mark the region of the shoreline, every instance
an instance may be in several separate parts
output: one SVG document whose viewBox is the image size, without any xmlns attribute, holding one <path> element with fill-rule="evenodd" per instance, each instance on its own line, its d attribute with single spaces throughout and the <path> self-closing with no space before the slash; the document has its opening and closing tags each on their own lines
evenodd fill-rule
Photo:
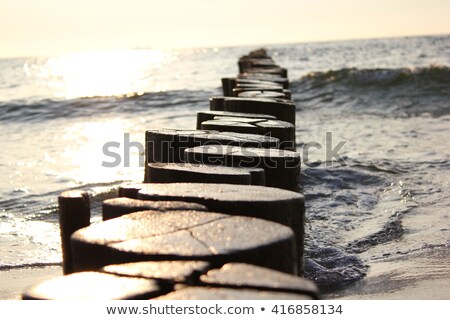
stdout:
<svg viewBox="0 0 450 320">
<path fill-rule="evenodd" d="M 450 278 L 445 269 L 445 259 L 439 264 L 430 269 L 428 273 L 418 272 L 421 268 L 421 260 L 424 258 L 420 256 L 410 257 L 407 259 L 412 259 L 415 263 L 409 264 L 409 267 L 403 268 L 396 263 L 388 260 L 380 261 L 372 264 L 366 277 L 356 283 L 350 284 L 344 288 L 323 295 L 322 300 L 450 300 Z M 22 293 L 29 287 L 43 281 L 62 275 L 62 266 L 46 266 L 44 267 L 29 267 L 4 270 L 0 270 L 0 277 L 2 280 L 2 286 L 0 289 L 0 300 L 21 300 Z M 434 252 L 448 255 L 448 248 L 443 248 Z"/>
<path fill-rule="evenodd" d="M 56 266 L 34 267 L 14 268 L 0 271 L 0 278 L 2 284 L 0 288 L 0 300 L 20 300 L 23 293 L 27 288 L 46 280 L 63 275 L 62 266 Z"/>
<path fill-rule="evenodd" d="M 450 300 L 450 272 L 448 268 L 448 263 L 450 256 L 450 249 L 447 247 L 441 247 L 407 255 L 373 261 L 370 264 L 367 276 L 361 280 L 346 287 L 323 296 L 324 299 L 365 300 Z"/>
</svg>

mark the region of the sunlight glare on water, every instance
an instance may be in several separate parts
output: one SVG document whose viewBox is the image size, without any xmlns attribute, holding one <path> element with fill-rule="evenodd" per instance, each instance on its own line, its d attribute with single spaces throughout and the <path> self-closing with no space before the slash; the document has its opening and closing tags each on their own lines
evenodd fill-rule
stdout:
<svg viewBox="0 0 450 320">
<path fill-rule="evenodd" d="M 65 159 L 66 165 L 72 169 L 67 176 L 72 178 L 76 185 L 79 184 L 106 182 L 117 179 L 133 177 L 136 179 L 140 179 L 142 175 L 142 169 L 138 167 L 140 153 L 138 148 L 129 148 L 130 166 L 123 166 L 124 154 L 123 150 L 124 146 L 123 137 L 124 133 L 132 131 L 131 127 L 135 125 L 132 122 L 117 118 L 110 118 L 100 121 L 92 121 L 74 124 L 68 127 L 63 138 L 65 146 L 63 154 L 63 159 Z M 117 147 L 111 147 L 108 151 L 116 153 L 121 160 L 119 164 L 112 168 L 101 165 L 105 161 L 110 162 L 115 159 L 108 157 L 103 153 L 103 146 L 110 141 L 121 145 Z M 136 138 L 133 134 L 131 139 Z"/>
<path fill-rule="evenodd" d="M 151 85 L 153 80 L 151 76 L 153 69 L 157 69 L 170 60 L 170 53 L 159 50 L 131 50 L 129 51 L 93 52 L 77 53 L 72 53 L 50 58 L 42 65 L 37 75 L 42 82 L 53 91 L 56 97 L 65 98 L 111 96 L 127 96 L 142 95 L 147 88 Z"/>
</svg>

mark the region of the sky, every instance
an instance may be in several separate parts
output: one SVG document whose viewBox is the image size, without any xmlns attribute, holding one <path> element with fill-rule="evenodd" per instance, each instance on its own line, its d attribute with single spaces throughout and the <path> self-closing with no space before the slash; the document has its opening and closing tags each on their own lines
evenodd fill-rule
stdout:
<svg viewBox="0 0 450 320">
<path fill-rule="evenodd" d="M 149 48 L 221 47 L 225 46 L 288 43 L 424 35 L 450 33 L 450 0 L 261 0 L 257 1 L 233 0 L 166 0 L 162 1 L 144 0 L 0 0 L 0 57 L 10 57 L 44 55 L 76 51 L 90 51 Z"/>
</svg>

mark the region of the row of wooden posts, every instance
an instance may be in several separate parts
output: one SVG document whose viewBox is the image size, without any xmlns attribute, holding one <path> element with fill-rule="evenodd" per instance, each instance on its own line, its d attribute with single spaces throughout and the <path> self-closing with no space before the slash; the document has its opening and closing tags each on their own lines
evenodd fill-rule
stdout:
<svg viewBox="0 0 450 320">
<path fill-rule="evenodd" d="M 118 197 L 103 201 L 103 222 L 91 225 L 89 196 L 85 192 L 76 191 L 64 192 L 59 198 L 61 236 L 63 252 L 63 269 L 65 275 L 36 285 L 23 294 L 24 299 L 311 299 L 319 298 L 315 284 L 303 278 L 303 261 L 305 210 L 300 178 L 301 159 L 296 151 L 295 134 L 296 107 L 291 99 L 287 70 L 277 65 L 264 49 L 259 49 L 239 59 L 239 75 L 235 78 L 222 78 L 223 96 L 210 97 L 210 111 L 198 112 L 196 130 L 177 130 L 173 129 L 147 130 L 146 135 L 144 183 L 129 184 L 119 187 Z"/>
</svg>

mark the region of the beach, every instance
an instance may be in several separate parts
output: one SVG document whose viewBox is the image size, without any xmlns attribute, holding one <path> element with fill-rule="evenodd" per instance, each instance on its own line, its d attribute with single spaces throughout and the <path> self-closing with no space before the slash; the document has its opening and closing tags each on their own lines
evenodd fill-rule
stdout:
<svg viewBox="0 0 450 320">
<path fill-rule="evenodd" d="M 54 266 L 52 267 L 39 267 L 4 270 L 0 271 L 0 276 L 2 280 L 2 285 L 0 289 L 0 300 L 20 300 L 24 291 L 30 287 L 39 283 L 40 282 L 62 275 L 62 268 L 58 266 Z"/>
<path fill-rule="evenodd" d="M 448 190 L 450 161 L 448 134 L 450 127 L 450 102 L 449 35 L 438 36 L 363 40 L 266 46 L 276 62 L 288 68 L 293 100 L 296 104 L 296 146 L 302 157 L 302 185 L 306 203 L 305 276 L 318 284 L 326 299 L 449 299 L 450 226 L 448 216 L 450 197 Z M 101 202 L 114 196 L 119 185 L 125 182 L 142 181 L 144 169 L 140 164 L 143 154 L 129 142 L 144 144 L 145 130 L 163 128 L 194 129 L 196 112 L 208 110 L 208 97 L 221 94 L 219 78 L 237 74 L 236 59 L 254 47 L 234 47 L 184 50 L 131 50 L 120 53 L 72 54 L 63 56 L 2 59 L 0 65 L 3 76 L 0 80 L 0 133 L 3 137 L 0 146 L 5 152 L 0 161 L 0 175 L 6 177 L 0 184 L 0 299 L 18 299 L 25 288 L 40 281 L 62 274 L 58 219 L 57 195 L 72 188 L 90 192 L 94 223 L 101 220 Z M 120 164 L 112 168 L 105 166 L 104 145 L 109 142 L 119 142 Z"/>
</svg>

